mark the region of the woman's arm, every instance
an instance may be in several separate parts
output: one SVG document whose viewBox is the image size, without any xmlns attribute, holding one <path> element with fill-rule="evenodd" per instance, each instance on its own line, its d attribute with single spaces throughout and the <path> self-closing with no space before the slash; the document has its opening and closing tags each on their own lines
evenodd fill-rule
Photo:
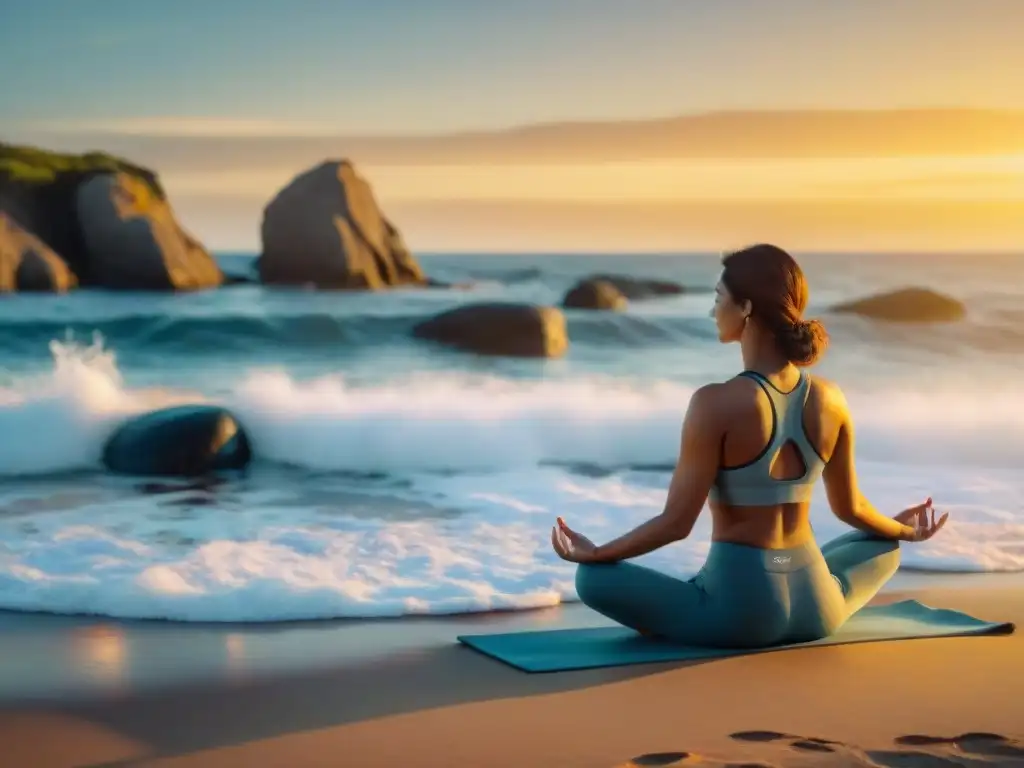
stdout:
<svg viewBox="0 0 1024 768">
<path fill-rule="evenodd" d="M 832 511 L 838 519 L 857 529 L 882 538 L 905 541 L 912 541 L 917 533 L 914 528 L 879 513 L 863 495 L 858 486 L 854 461 L 855 438 L 853 424 L 845 399 L 837 389 L 833 389 L 833 396 L 839 398 L 838 403 L 843 413 L 838 439 L 832 455 L 826 465 L 823 474 L 828 500 Z"/>
<path fill-rule="evenodd" d="M 640 556 L 673 542 L 686 538 L 690 533 L 705 504 L 717 471 L 722 433 L 718 414 L 716 390 L 721 385 L 713 384 L 698 389 L 691 398 L 683 424 L 679 456 L 669 488 L 664 511 L 660 514 L 613 541 L 595 548 L 595 562 L 613 562 Z"/>
</svg>

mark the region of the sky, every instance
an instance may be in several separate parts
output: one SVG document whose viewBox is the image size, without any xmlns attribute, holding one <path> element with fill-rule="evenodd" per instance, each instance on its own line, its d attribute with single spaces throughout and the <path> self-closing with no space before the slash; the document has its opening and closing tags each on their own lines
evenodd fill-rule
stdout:
<svg viewBox="0 0 1024 768">
<path fill-rule="evenodd" d="M 551 121 L 634 120 L 725 110 L 940 107 L 1024 109 L 1024 0 L 517 0 L 500 4 L 463 0 L 289 0 L 178 0 L 174 3 L 114 0 L 34 0 L 5 4 L 0 13 L 0 137 L 65 148 L 81 143 L 124 151 L 132 137 L 163 142 L 159 153 L 136 149 L 142 161 L 159 156 L 161 174 L 175 179 L 175 158 L 190 152 L 187 139 L 292 139 L 343 135 L 388 136 L 503 128 Z M 239 169 L 224 169 L 182 187 L 184 207 L 206 210 L 203 227 L 221 244 L 252 244 L 259 206 L 242 213 L 240 195 L 269 195 L 302 167 L 261 167 L 256 153 Z M 376 172 L 391 191 L 381 197 L 409 202 L 424 187 L 435 204 L 445 167 L 422 172 L 386 162 L 365 169 L 372 184 Z M 480 179 L 451 197 L 475 197 L 481 184 L 492 190 L 509 187 L 511 170 L 480 163 L 474 172 Z M 542 167 L 526 180 L 520 168 L 512 186 L 552 188 Z M 633 167 L 626 205 L 642 204 L 649 196 Z M 234 210 L 235 224 L 216 225 L 209 216 L 210 195 L 223 201 L 225 222 Z M 1013 191 L 1018 159 L 1013 157 L 998 184 Z M 673 169 L 652 167 L 651 184 L 662 190 Z M 428 246 L 445 247 L 443 232 L 432 231 Z M 603 170 L 558 170 L 581 179 Z M 253 188 L 252 173 L 265 180 Z"/>
</svg>

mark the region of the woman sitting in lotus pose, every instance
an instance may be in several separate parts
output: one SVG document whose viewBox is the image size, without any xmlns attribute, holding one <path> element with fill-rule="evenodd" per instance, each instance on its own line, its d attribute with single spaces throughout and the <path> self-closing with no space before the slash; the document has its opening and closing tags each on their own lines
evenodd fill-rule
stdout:
<svg viewBox="0 0 1024 768">
<path fill-rule="evenodd" d="M 552 532 L 552 544 L 559 557 L 577 563 L 576 588 L 584 604 L 627 627 L 687 644 L 728 647 L 758 647 L 817 639 L 830 635 L 875 595 L 899 567 L 899 542 L 927 541 L 945 525 L 947 513 L 936 522 L 930 499 L 889 518 L 876 511 L 859 490 L 854 466 L 854 427 L 846 402 L 838 386 L 803 371 L 820 357 L 828 338 L 820 322 L 802 318 L 809 294 L 803 272 L 789 253 L 770 245 L 759 245 L 725 256 L 713 313 L 721 342 L 739 342 L 744 370 L 729 381 L 703 386 L 694 393 L 683 423 L 680 454 L 662 513 L 615 540 L 598 547 L 559 518 Z M 712 543 L 706 562 L 696 576 L 686 581 L 625 561 L 688 537 L 707 500 L 713 519 Z M 812 489 L 820 474 L 834 515 L 855 529 L 819 548 L 808 519 Z"/>
</svg>

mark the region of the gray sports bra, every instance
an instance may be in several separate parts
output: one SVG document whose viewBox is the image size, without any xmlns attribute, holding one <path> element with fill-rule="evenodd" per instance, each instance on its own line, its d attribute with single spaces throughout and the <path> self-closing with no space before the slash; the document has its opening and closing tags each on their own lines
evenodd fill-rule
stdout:
<svg viewBox="0 0 1024 768">
<path fill-rule="evenodd" d="M 738 375 L 754 380 L 768 396 L 773 412 L 772 436 L 763 451 L 752 461 L 736 467 L 720 467 L 709 496 L 713 500 L 733 506 L 769 506 L 778 504 L 810 501 L 814 486 L 826 463 L 807 437 L 803 422 L 803 412 L 810 389 L 810 378 L 802 372 L 797 385 L 788 393 L 782 392 L 763 376 L 753 371 L 745 371 Z M 771 464 L 780 450 L 787 443 L 794 444 L 802 459 L 806 470 L 801 477 L 793 479 L 776 479 L 770 475 Z"/>
</svg>

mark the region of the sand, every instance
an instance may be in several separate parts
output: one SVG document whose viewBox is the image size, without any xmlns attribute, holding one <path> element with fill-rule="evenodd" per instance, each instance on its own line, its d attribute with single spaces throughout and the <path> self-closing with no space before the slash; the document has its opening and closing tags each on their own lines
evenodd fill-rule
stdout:
<svg viewBox="0 0 1024 768">
<path fill-rule="evenodd" d="M 592 767 L 675 765 L 728 766 L 1024 766 L 1024 635 L 916 640 L 793 650 L 719 660 L 536 675 L 521 673 L 454 643 L 458 632 L 602 623 L 579 605 L 522 614 L 373 622 L 337 622 L 286 627 L 188 627 L 10 615 L 0 618 L 0 745 L 0 767 L 46 768 L 59 766 L 248 767 L 363 766 Z M 941 586 L 886 592 L 880 602 L 910 596 L 932 605 L 964 610 L 984 619 L 1024 623 L 1024 586 L 1018 577 L 965 579 L 961 587 Z"/>
</svg>

